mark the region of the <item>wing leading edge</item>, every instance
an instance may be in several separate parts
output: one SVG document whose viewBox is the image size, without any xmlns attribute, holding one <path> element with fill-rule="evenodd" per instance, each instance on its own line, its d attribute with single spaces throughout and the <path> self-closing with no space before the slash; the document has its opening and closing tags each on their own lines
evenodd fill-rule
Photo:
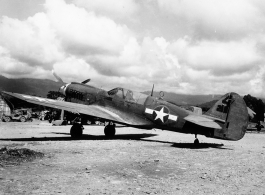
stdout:
<svg viewBox="0 0 265 195">
<path fill-rule="evenodd" d="M 35 104 L 49 107 L 69 111 L 75 113 L 87 115 L 104 119 L 111 121 L 116 122 L 127 125 L 138 126 L 144 126 L 151 125 L 150 122 L 138 117 L 134 117 L 134 120 L 129 120 L 129 117 L 125 117 L 122 113 L 117 112 L 116 113 L 114 109 L 110 110 L 103 106 L 97 105 L 87 105 L 61 101 L 50 99 L 33 96 L 15 93 L 7 92 L 2 92 L 3 96 L 9 96 L 17 98 L 25 101 L 31 103 Z"/>
</svg>

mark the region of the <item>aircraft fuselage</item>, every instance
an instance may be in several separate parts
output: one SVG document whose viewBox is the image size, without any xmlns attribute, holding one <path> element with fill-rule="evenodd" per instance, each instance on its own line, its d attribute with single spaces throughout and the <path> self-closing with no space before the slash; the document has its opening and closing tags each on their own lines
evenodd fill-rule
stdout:
<svg viewBox="0 0 265 195">
<path fill-rule="evenodd" d="M 115 113 L 123 118 L 123 119 L 132 123 L 137 120 L 138 125 L 136 126 L 137 128 L 150 129 L 156 128 L 160 129 L 173 131 L 185 133 L 195 133 L 202 134 L 206 135 L 210 133 L 203 128 L 201 129 L 197 127 L 195 132 L 192 126 L 187 125 L 184 118 L 190 114 L 191 112 L 161 99 L 141 93 L 126 89 L 122 88 L 116 88 L 112 90 L 108 91 L 96 88 L 95 87 L 78 83 L 72 83 L 65 88 L 66 101 L 88 105 L 94 104 L 102 106 L 111 112 Z M 139 117 L 143 122 L 143 124 L 139 123 Z M 146 125 L 146 121 L 150 121 L 149 125 Z"/>
</svg>

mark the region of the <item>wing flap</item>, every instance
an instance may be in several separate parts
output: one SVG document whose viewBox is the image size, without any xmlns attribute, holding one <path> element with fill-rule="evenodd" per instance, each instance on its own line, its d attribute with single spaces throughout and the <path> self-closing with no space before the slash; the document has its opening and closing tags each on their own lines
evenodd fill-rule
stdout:
<svg viewBox="0 0 265 195">
<path fill-rule="evenodd" d="M 222 129 L 222 127 L 213 119 L 215 118 L 207 118 L 202 116 L 196 115 L 189 115 L 183 119 L 185 119 L 185 120 L 200 126 L 207 127 L 207 128 Z"/>
</svg>

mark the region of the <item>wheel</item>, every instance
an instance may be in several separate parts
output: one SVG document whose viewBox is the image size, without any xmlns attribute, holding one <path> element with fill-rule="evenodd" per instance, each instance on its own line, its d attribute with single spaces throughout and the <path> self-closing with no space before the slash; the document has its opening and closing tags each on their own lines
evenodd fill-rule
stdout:
<svg viewBox="0 0 265 195">
<path fill-rule="evenodd" d="M 5 122 L 10 122 L 11 120 L 12 119 L 8 116 L 5 116 L 4 118 Z"/>
<path fill-rule="evenodd" d="M 26 120 L 26 119 L 23 115 L 20 119 L 20 122 L 25 122 Z"/>
<path fill-rule="evenodd" d="M 63 126 L 67 125 L 67 121 L 65 120 L 64 119 L 61 125 L 65 125 Z"/>
<path fill-rule="evenodd" d="M 106 127 L 105 125 L 104 132 L 104 133 L 106 137 L 113 137 L 114 136 L 116 132 L 115 127 L 114 125 L 107 125 Z"/>
<path fill-rule="evenodd" d="M 78 138 L 82 136 L 83 132 L 83 126 L 81 124 L 75 123 L 74 123 L 70 130 L 70 134 L 72 138 Z"/>
<path fill-rule="evenodd" d="M 197 146 L 199 145 L 199 140 L 196 138 L 194 141 L 194 145 Z"/>
</svg>

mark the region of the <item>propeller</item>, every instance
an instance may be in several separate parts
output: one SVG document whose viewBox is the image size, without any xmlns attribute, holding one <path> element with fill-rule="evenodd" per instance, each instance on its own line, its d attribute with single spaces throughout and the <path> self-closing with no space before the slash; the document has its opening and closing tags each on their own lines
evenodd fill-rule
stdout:
<svg viewBox="0 0 265 195">
<path fill-rule="evenodd" d="M 85 84 L 89 82 L 90 82 L 91 79 L 86 79 L 88 80 L 84 80 L 84 81 L 80 83 Z"/>
<path fill-rule="evenodd" d="M 64 83 L 64 82 L 61 77 L 60 77 L 56 74 L 54 70 L 52 70 L 52 73 L 57 80 L 59 82 Z M 87 79 L 85 80 L 82 82 L 80 83 L 85 84 L 89 82 L 90 82 L 91 79 Z"/>
<path fill-rule="evenodd" d="M 59 82 L 64 83 L 62 79 L 56 74 L 54 70 L 52 70 L 52 73 L 57 80 Z"/>
<path fill-rule="evenodd" d="M 150 96 L 153 96 L 154 84 L 153 85 L 152 90 Z"/>
</svg>

